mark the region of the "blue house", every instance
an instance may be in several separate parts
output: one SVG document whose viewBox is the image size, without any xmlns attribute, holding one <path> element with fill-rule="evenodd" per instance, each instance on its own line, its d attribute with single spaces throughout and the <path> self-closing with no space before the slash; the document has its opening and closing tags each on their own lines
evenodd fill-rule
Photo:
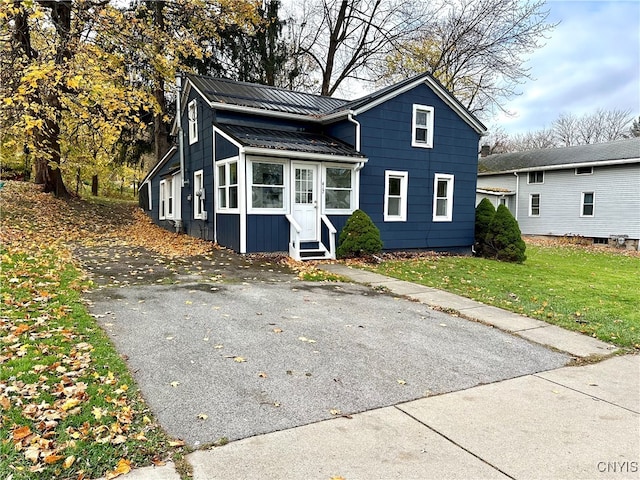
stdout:
<svg viewBox="0 0 640 480">
<path fill-rule="evenodd" d="M 292 258 L 334 258 L 339 234 L 350 214 L 357 209 L 365 211 L 379 228 L 385 250 L 408 250 L 469 251 L 473 244 L 479 137 L 486 131 L 484 126 L 429 74 L 419 75 L 352 102 L 261 85 L 195 75 L 182 76 L 173 133 L 178 142 L 144 178 L 141 187 L 141 205 L 158 225 L 218 243 L 240 253 L 287 252 Z"/>
</svg>

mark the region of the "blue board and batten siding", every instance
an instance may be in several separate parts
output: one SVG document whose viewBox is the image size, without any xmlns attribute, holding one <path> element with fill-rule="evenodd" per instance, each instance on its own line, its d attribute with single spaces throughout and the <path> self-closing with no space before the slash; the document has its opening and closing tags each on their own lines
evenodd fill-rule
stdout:
<svg viewBox="0 0 640 480">
<path fill-rule="evenodd" d="M 361 152 L 370 159 L 360 173 L 360 208 L 366 212 L 378 227 L 386 250 L 414 249 L 468 249 L 474 242 L 475 195 L 477 172 L 477 149 L 479 135 L 447 105 L 425 85 L 421 85 L 355 117 L 361 124 Z M 407 221 L 403 222 L 384 222 L 384 206 L 385 170 L 408 171 Z M 453 216 L 452 222 L 433 222 L 434 180 L 435 173 L 454 175 Z M 434 107 L 434 123 L 433 148 L 411 147 L 413 107 L 414 103 Z"/>
</svg>

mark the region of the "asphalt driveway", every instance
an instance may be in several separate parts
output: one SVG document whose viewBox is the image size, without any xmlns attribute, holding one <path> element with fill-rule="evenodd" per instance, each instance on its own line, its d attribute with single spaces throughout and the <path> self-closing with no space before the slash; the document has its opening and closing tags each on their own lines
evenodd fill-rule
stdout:
<svg viewBox="0 0 640 480">
<path fill-rule="evenodd" d="M 303 282 L 277 264 L 222 252 L 215 257 L 174 263 L 139 250 L 105 253 L 102 262 L 95 262 L 95 252 L 78 251 L 87 269 L 92 270 L 99 286 L 89 297 L 91 310 L 128 363 L 146 400 L 167 432 L 195 447 L 225 438 L 234 440 L 434 395 L 560 367 L 568 362 L 567 356 L 486 326 L 432 310 L 426 306 L 355 284 Z"/>
</svg>

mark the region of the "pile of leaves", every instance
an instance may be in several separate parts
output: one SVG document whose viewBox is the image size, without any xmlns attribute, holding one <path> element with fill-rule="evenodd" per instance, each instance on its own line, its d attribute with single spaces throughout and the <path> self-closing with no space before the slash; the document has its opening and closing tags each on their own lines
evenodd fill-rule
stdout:
<svg viewBox="0 0 640 480">
<path fill-rule="evenodd" d="M 77 199 L 65 202 L 42 193 L 33 184 L 8 181 L 0 191 L 2 229 L 0 233 L 0 302 L 0 472 L 12 480 L 38 478 L 114 478 L 129 471 L 132 466 L 162 464 L 179 442 L 171 442 L 154 421 L 123 361 L 83 304 L 80 294 L 91 285 L 74 263 L 69 248 L 70 242 L 132 242 L 178 254 L 184 251 L 194 252 L 205 246 L 194 239 L 184 239 L 170 248 L 164 238 L 148 242 L 157 232 L 149 224 L 135 225 L 135 205 L 104 202 L 87 203 Z"/>
</svg>

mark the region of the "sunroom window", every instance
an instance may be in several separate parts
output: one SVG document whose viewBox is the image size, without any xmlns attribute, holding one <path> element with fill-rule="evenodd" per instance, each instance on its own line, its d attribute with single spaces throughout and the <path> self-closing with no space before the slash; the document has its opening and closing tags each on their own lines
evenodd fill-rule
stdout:
<svg viewBox="0 0 640 480">
<path fill-rule="evenodd" d="M 350 212 L 352 210 L 353 196 L 353 169 L 349 168 L 335 167 L 327 167 L 325 178 L 325 209 L 329 211 L 337 211 L 342 210 Z"/>
<path fill-rule="evenodd" d="M 237 161 L 230 161 L 217 165 L 217 173 L 218 210 L 232 210 L 238 208 L 238 176 Z"/>
<path fill-rule="evenodd" d="M 283 210 L 285 207 L 284 201 L 285 197 L 285 172 L 284 165 L 279 163 L 256 162 L 252 162 L 251 183 L 251 208 L 258 209 Z"/>
</svg>

